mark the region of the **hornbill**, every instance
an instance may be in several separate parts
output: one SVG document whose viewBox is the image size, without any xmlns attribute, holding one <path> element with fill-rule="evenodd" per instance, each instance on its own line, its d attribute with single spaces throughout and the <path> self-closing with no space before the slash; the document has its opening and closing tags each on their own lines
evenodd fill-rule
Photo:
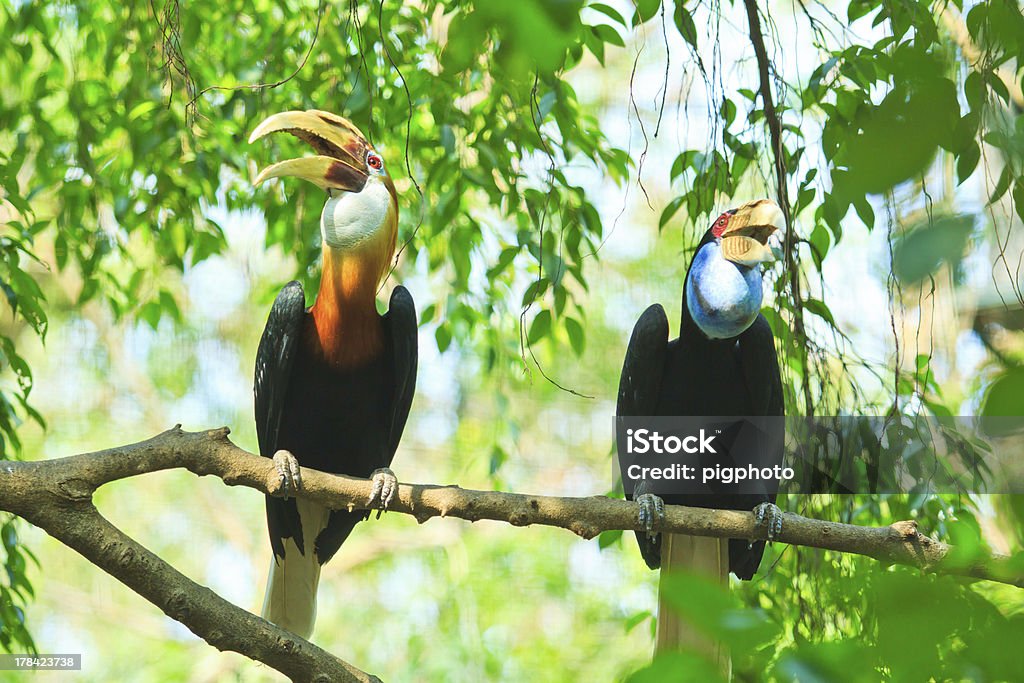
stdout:
<svg viewBox="0 0 1024 683">
<path fill-rule="evenodd" d="M 398 217 L 397 193 L 381 157 L 351 122 L 326 111 L 288 111 L 268 117 L 251 133 L 250 143 L 271 133 L 285 131 L 312 145 L 318 156 L 286 160 L 265 168 L 254 180 L 255 186 L 270 178 L 292 176 L 310 181 L 328 194 L 321 216 L 322 272 L 315 303 L 307 309 L 302 286 L 293 280 L 276 297 L 258 348 L 255 369 L 255 413 L 260 455 L 272 458 L 281 478 L 284 498 L 266 497 L 266 514 L 273 555 L 262 613 L 264 618 L 307 639 L 312 632 L 316 609 L 316 594 L 321 566 L 333 556 L 358 522 L 368 517 L 369 511 L 332 510 L 288 495 L 301 488 L 300 465 L 328 472 L 374 479 L 370 505 L 386 510 L 398 487 L 390 467 L 408 416 L 414 392 L 417 363 L 417 323 L 413 299 L 405 287 L 395 286 L 386 315 L 377 314 L 376 292 L 390 265 L 396 245 Z"/>
<path fill-rule="evenodd" d="M 761 263 L 773 257 L 767 238 L 784 225 L 779 207 L 765 198 L 723 213 L 701 239 L 685 277 L 679 338 L 670 341 L 667 317 L 661 304 L 653 304 L 643 313 L 634 327 L 623 365 L 617 403 L 618 416 L 693 416 L 698 417 L 782 416 L 784 408 L 780 373 L 772 332 L 760 310 L 762 299 Z M 714 538 L 651 533 L 656 518 L 662 516 L 664 502 L 708 508 L 754 510 L 759 523 L 768 523 L 770 537 L 781 530 L 781 514 L 774 504 L 774 490 L 763 495 L 722 492 L 711 495 L 667 495 L 663 499 L 648 493 L 644 482 L 639 482 L 633 495 L 640 504 L 640 520 L 649 531 L 636 533 L 642 556 L 651 569 L 661 567 L 664 572 L 681 568 L 727 584 L 730 570 L 743 580 L 751 579 L 760 563 L 766 544 L 739 539 L 722 540 Z M 679 648 L 682 644 L 707 650 L 707 642 L 689 630 L 661 600 L 659 608 L 655 651 Z M 769 466 L 782 463 L 782 448 L 762 460 Z M 715 648 L 712 657 L 727 665 L 727 656 Z"/>
</svg>

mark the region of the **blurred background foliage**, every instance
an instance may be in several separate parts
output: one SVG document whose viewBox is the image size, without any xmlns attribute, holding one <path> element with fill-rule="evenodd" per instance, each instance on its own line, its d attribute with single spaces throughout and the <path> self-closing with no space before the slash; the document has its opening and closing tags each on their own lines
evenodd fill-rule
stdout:
<svg viewBox="0 0 1024 683">
<path fill-rule="evenodd" d="M 251 365 L 266 313 L 277 289 L 291 277 L 318 278 L 320 192 L 290 182 L 257 192 L 249 182 L 256 168 L 300 146 L 277 139 L 284 151 L 246 145 L 247 134 L 264 115 L 291 108 L 324 108 L 352 118 L 383 152 L 402 198 L 401 253 L 392 280 L 409 286 L 421 313 L 421 366 L 416 403 L 395 467 L 402 480 L 568 495 L 612 493 L 611 416 L 624 343 L 639 312 L 656 300 L 678 317 L 681 283 L 692 248 L 717 212 L 756 196 L 775 196 L 774 163 L 743 4 L 708 0 L 451 2 L 31 2 L 7 0 L 0 5 L 0 278 L 12 314 L 0 319 L 2 457 L 49 458 L 144 438 L 179 421 L 191 429 L 229 424 L 238 443 L 252 450 Z M 1024 411 L 1024 298 L 1021 293 L 1024 138 L 1021 86 L 1024 22 L 1017 2 L 848 1 L 760 3 L 793 222 L 784 262 L 769 272 L 765 312 L 778 338 L 790 414 L 1021 415 Z M 587 543 L 560 531 L 436 520 L 422 526 L 392 514 L 362 527 L 325 571 L 315 642 L 387 680 L 713 680 L 715 673 L 692 652 L 649 663 L 657 576 L 645 569 L 630 539 L 613 532 Z M 757 578 L 724 595 L 682 579 L 667 587 L 679 609 L 733 647 L 736 680 L 1013 680 L 1021 678 L 1022 592 L 1011 587 L 924 576 L 848 555 L 775 546 Z M 87 680 L 276 680 L 275 673 L 209 647 L 105 575 L 34 529 L 1 519 L 0 648 L 10 651 L 84 652 Z M 108 485 L 96 503 L 119 526 L 193 578 L 250 610 L 258 607 L 269 560 L 260 495 L 172 471 Z M 1024 504 L 1015 496 L 793 496 L 782 504 L 804 514 L 868 525 L 915 518 L 924 532 L 972 548 L 1020 553 L 1024 537 Z"/>
</svg>

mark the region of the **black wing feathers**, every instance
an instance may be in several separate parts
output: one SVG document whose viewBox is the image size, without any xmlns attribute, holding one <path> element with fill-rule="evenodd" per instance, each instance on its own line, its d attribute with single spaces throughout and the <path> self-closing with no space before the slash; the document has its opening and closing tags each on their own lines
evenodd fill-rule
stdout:
<svg viewBox="0 0 1024 683">
<path fill-rule="evenodd" d="M 256 426 L 260 455 L 271 458 L 277 449 L 280 425 L 287 395 L 289 381 L 301 333 L 305 308 L 304 292 L 300 283 L 294 280 L 281 289 L 273 305 L 257 351 L 254 386 Z M 293 537 L 300 551 L 304 552 L 301 523 L 295 500 L 285 500 L 267 496 L 267 519 L 272 547 L 276 556 L 284 558 L 283 538 Z"/>
<path fill-rule="evenodd" d="M 277 449 L 278 433 L 290 376 L 305 314 L 305 301 L 302 286 L 298 281 L 292 281 L 283 287 L 274 302 L 257 351 L 254 384 L 256 425 L 260 454 L 271 458 Z"/>
<path fill-rule="evenodd" d="M 405 287 L 398 285 L 393 291 L 390 299 L 388 312 L 384 317 L 385 330 L 390 338 L 393 364 L 394 389 L 388 443 L 387 461 L 384 465 L 389 465 L 398 447 L 409 413 L 415 390 L 418 359 L 418 335 L 417 319 L 414 302 L 410 293 Z"/>
<path fill-rule="evenodd" d="M 634 327 L 627 350 L 620 380 L 616 412 L 617 416 L 647 416 L 654 415 L 658 404 L 667 353 L 669 331 L 667 317 L 661 304 L 653 304 L 643 313 Z M 661 536 L 637 532 L 636 536 L 643 558 L 652 569 L 660 566 Z M 641 484 L 635 495 L 644 492 Z"/>
<path fill-rule="evenodd" d="M 658 402 L 667 351 L 668 335 L 668 321 L 663 307 L 659 304 L 653 304 L 645 310 L 634 327 L 627 350 L 620 379 L 617 403 L 617 415 L 626 416 L 640 416 L 653 415 Z"/>
</svg>

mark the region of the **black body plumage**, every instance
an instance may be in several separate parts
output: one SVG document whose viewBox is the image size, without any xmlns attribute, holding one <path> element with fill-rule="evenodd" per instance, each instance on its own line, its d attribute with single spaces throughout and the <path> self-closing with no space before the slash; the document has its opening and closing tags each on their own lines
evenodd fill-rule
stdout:
<svg viewBox="0 0 1024 683">
<path fill-rule="evenodd" d="M 416 316 L 412 297 L 404 287 L 395 287 L 387 313 L 383 318 L 384 350 L 367 364 L 351 368 L 335 368 L 312 350 L 302 337 L 311 329 L 301 284 L 292 281 L 281 290 L 273 306 L 258 349 L 255 373 L 255 411 L 260 454 L 270 458 L 281 448 L 293 453 L 302 466 L 333 473 L 367 478 L 374 470 L 390 466 L 408 416 L 414 392 L 417 363 Z M 292 538 L 302 553 L 315 550 L 320 565 L 330 560 L 357 523 L 368 516 L 368 511 L 332 511 L 326 527 L 315 540 L 303 538 L 296 500 L 268 497 L 266 503 L 270 540 L 276 557 L 284 557 L 284 539 Z"/>
<path fill-rule="evenodd" d="M 679 338 L 670 341 L 668 320 L 662 305 L 654 304 L 643 313 L 634 328 L 627 351 L 620 381 L 616 414 L 624 416 L 783 416 L 784 409 L 781 379 L 772 331 L 762 314 L 744 332 L 731 339 L 708 339 L 692 319 L 685 299 L 687 290 L 684 282 L 682 316 Z M 708 508 L 750 510 L 762 502 L 774 502 L 774 492 L 767 490 L 762 494 L 737 494 L 724 490 L 720 494 L 662 496 L 666 503 Z M 757 570 L 764 552 L 764 542 L 749 543 L 746 539 L 734 539 L 729 542 L 729 569 L 742 579 L 750 579 Z M 661 565 L 661 536 L 636 533 L 643 557 L 652 569 Z M 783 455 L 781 449 L 764 460 L 767 465 L 781 464 Z M 697 249 L 715 239 L 709 229 Z"/>
</svg>

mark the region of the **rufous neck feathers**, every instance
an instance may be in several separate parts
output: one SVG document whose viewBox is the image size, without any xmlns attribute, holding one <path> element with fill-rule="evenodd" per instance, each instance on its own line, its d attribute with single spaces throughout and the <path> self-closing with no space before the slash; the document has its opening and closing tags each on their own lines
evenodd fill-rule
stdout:
<svg viewBox="0 0 1024 683">
<path fill-rule="evenodd" d="M 312 333 L 309 337 L 316 349 L 330 365 L 337 367 L 351 367 L 361 365 L 375 358 L 383 349 L 383 321 L 376 309 L 376 292 L 394 253 L 395 236 L 382 231 L 381 237 L 369 241 L 356 250 L 344 251 L 323 244 L 323 266 L 317 298 L 311 310 Z"/>
</svg>

